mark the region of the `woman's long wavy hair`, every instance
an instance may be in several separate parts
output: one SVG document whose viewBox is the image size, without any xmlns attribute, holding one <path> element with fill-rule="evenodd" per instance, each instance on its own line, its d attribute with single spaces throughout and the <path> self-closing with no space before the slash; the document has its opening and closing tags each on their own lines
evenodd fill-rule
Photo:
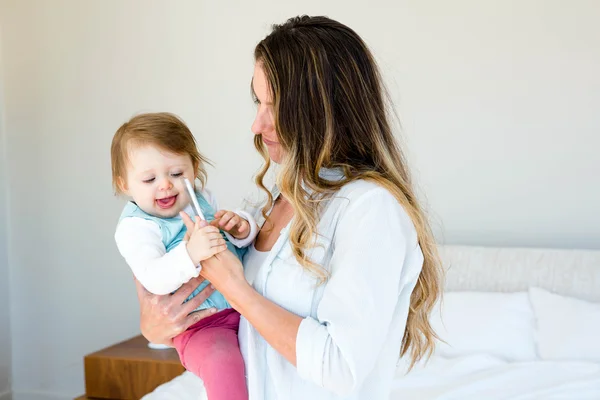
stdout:
<svg viewBox="0 0 600 400">
<path fill-rule="evenodd" d="M 273 99 L 276 131 L 285 156 L 276 180 L 282 194 L 291 204 L 295 212 L 290 231 L 290 239 L 295 257 L 302 266 L 314 273 L 324 282 L 328 273 L 320 266 L 313 263 L 306 255 L 306 251 L 315 245 L 317 226 L 321 205 L 343 186 L 358 179 L 371 181 L 389 190 L 408 213 L 416 229 L 420 246 L 424 256 L 424 264 L 411 298 L 407 324 L 401 347 L 401 357 L 410 350 L 411 366 L 422 357 L 431 355 L 437 337 L 427 319 L 441 292 L 442 270 L 436 245 L 428 221 L 415 196 L 406 163 L 391 130 L 387 95 L 374 58 L 363 40 L 350 28 L 326 17 L 294 17 L 280 25 L 274 25 L 272 32 L 255 47 L 255 59 L 264 69 Z M 270 167 L 270 158 L 258 134 L 255 138 L 255 146 L 266 161 L 256 178 L 256 182 L 267 194 L 268 200 L 263 210 L 264 217 L 273 204 L 273 198 L 262 181 Z M 318 172 L 323 168 L 340 168 L 344 174 L 344 179 L 332 181 L 323 179 Z"/>
</svg>

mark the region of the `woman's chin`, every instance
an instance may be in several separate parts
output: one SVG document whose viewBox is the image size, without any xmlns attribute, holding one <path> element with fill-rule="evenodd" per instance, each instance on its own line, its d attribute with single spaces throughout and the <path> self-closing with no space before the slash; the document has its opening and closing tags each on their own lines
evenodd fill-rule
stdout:
<svg viewBox="0 0 600 400">
<path fill-rule="evenodd" d="M 269 145 L 268 148 L 267 146 L 269 156 L 271 161 L 277 164 L 281 164 L 281 160 L 282 160 L 280 148 L 275 149 L 271 149 Z"/>
</svg>

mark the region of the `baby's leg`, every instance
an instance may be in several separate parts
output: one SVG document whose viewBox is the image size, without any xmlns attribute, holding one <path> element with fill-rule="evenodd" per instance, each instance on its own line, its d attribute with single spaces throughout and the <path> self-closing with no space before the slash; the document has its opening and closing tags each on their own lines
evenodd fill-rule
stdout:
<svg viewBox="0 0 600 400">
<path fill-rule="evenodd" d="M 202 378 L 208 395 L 209 400 L 248 400 L 248 394 L 246 386 L 244 363 L 239 348 L 237 333 L 239 325 L 239 315 L 235 310 L 229 309 L 220 312 L 199 322 L 174 340 L 183 365 L 187 370 Z"/>
</svg>

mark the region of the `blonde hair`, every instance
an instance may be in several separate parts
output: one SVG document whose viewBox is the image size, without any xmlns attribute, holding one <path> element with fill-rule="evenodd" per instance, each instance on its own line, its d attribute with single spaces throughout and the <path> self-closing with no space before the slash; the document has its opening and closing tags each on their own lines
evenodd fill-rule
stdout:
<svg viewBox="0 0 600 400">
<path fill-rule="evenodd" d="M 121 126 L 114 135 L 111 146 L 112 181 L 115 194 L 122 194 L 122 183 L 126 176 L 126 168 L 128 161 L 129 143 L 139 146 L 151 145 L 172 153 L 189 155 L 196 172 L 195 177 L 200 180 L 202 187 L 206 184 L 207 175 L 204 165 L 211 163 L 197 149 L 195 138 L 184 122 L 174 114 L 163 112 L 158 113 L 146 113 L 135 116 Z"/>
<path fill-rule="evenodd" d="M 292 18 L 280 25 L 274 25 L 271 33 L 255 47 L 255 61 L 263 66 L 273 99 L 276 131 L 285 155 L 277 180 L 280 191 L 293 206 L 295 214 L 290 231 L 290 240 L 296 260 L 306 269 L 317 275 L 323 282 L 327 277 L 327 271 L 307 259 L 305 251 L 315 245 L 318 218 L 321 204 L 346 184 L 358 180 L 372 181 L 391 192 L 409 215 L 416 229 L 419 244 L 424 256 L 423 267 L 411 296 L 409 313 L 400 351 L 401 357 L 410 351 L 411 367 L 422 357 L 432 354 L 437 336 L 430 325 L 428 317 L 441 292 L 442 270 L 435 241 L 426 216 L 415 196 L 406 162 L 390 128 L 385 91 L 375 60 L 363 40 L 350 28 L 326 17 L 313 17 L 304 16 Z M 270 166 L 270 158 L 258 134 L 255 138 L 255 146 L 266 161 L 256 178 L 257 185 L 267 192 L 268 200 L 263 210 L 264 217 L 273 204 L 273 198 L 262 181 Z M 345 177 L 339 181 L 331 181 L 320 178 L 319 173 L 322 168 L 341 168 Z"/>
</svg>

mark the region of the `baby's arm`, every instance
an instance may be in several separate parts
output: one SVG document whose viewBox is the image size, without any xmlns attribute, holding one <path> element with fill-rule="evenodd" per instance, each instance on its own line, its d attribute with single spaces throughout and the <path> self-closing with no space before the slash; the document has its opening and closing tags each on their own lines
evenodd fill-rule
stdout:
<svg viewBox="0 0 600 400">
<path fill-rule="evenodd" d="M 229 241 L 238 248 L 248 247 L 254 241 L 259 231 L 258 226 L 252 215 L 244 210 L 238 209 L 232 211 L 220 210 L 216 200 L 209 190 L 205 189 L 202 194 L 215 210 L 219 210 L 215 213 L 215 220 L 211 222 L 211 225 L 216 226 L 223 230 Z"/>
<path fill-rule="evenodd" d="M 163 243 L 160 228 L 156 223 L 142 218 L 131 217 L 121 220 L 116 230 L 115 237 L 118 249 L 130 267 L 136 277 L 145 288 L 152 293 L 159 295 L 169 294 L 194 277 L 198 276 L 200 270 L 192 260 L 186 247 L 186 241 L 180 244 L 167 253 Z"/>
<path fill-rule="evenodd" d="M 253 231 L 250 220 L 252 224 L 256 225 L 253 219 L 250 215 L 244 215 L 245 218 L 240 215 L 240 211 L 236 209 L 236 212 L 224 210 L 219 210 L 214 216 L 215 220 L 211 222 L 211 225 L 215 226 L 227 233 L 239 241 L 247 241 Z"/>
</svg>

